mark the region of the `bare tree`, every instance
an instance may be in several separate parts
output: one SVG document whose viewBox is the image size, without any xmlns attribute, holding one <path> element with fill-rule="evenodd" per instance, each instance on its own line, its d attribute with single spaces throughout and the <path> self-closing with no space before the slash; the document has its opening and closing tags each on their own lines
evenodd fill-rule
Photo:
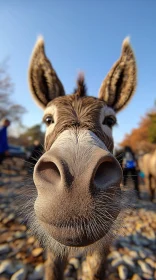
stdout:
<svg viewBox="0 0 156 280">
<path fill-rule="evenodd" d="M 0 120 L 6 117 L 16 122 L 20 123 L 22 115 L 26 112 L 26 109 L 22 106 L 18 104 L 14 104 L 11 99 L 11 94 L 12 94 L 14 90 L 14 86 L 11 79 L 10 75 L 8 73 L 8 64 L 7 66 L 8 59 L 7 59 L 0 63 Z"/>
</svg>

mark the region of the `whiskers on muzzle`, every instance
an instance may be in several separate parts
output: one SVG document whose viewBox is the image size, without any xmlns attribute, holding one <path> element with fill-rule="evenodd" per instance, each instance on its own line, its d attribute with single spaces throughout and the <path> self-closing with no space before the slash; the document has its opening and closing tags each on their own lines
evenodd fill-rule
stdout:
<svg viewBox="0 0 156 280">
<path fill-rule="evenodd" d="M 33 233 L 37 238 L 42 246 L 47 248 L 52 248 L 54 252 L 58 255 L 63 257 L 64 255 L 75 252 L 82 252 L 84 253 L 91 252 L 96 249 L 96 247 L 100 245 L 103 249 L 107 244 L 109 244 L 112 239 L 116 238 L 120 228 L 120 235 L 124 229 L 124 225 L 123 221 L 124 217 L 133 205 L 135 195 L 132 190 L 120 190 L 120 188 L 115 186 L 111 186 L 105 190 L 100 190 L 93 196 L 92 203 L 88 205 L 88 216 L 83 216 L 71 217 L 65 220 L 61 223 L 57 220 L 55 226 L 62 228 L 62 235 L 67 231 L 68 233 L 74 229 L 77 234 L 77 240 L 82 241 L 82 236 L 85 235 L 88 239 L 92 239 L 94 241 L 88 246 L 81 247 L 77 247 L 67 246 L 62 244 L 57 241 L 43 228 L 38 219 L 36 215 L 34 210 L 34 206 L 37 196 L 37 191 L 35 186 L 31 178 L 27 178 L 20 191 L 17 201 L 20 210 L 21 211 L 17 213 L 22 217 L 24 223 L 26 223 Z"/>
</svg>

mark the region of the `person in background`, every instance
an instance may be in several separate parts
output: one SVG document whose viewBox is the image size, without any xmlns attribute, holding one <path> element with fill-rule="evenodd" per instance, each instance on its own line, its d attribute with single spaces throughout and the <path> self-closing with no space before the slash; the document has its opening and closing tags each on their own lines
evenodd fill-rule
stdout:
<svg viewBox="0 0 156 280">
<path fill-rule="evenodd" d="M 123 182 L 124 186 L 126 185 L 129 174 L 130 175 L 134 183 L 134 185 L 138 198 L 140 198 L 139 192 L 138 181 L 137 161 L 135 158 L 135 156 L 131 148 L 132 147 L 126 146 L 124 150 L 123 163 L 122 161 L 123 175 Z"/>
<path fill-rule="evenodd" d="M 140 170 L 139 173 L 139 183 L 143 185 L 145 185 L 145 176 L 144 172 Z"/>
<path fill-rule="evenodd" d="M 6 156 L 9 154 L 8 149 L 9 149 L 8 144 L 7 129 L 10 124 L 10 121 L 8 119 L 4 119 L 2 123 L 2 126 L 0 128 L 0 164 L 1 164 L 5 157 Z"/>
</svg>

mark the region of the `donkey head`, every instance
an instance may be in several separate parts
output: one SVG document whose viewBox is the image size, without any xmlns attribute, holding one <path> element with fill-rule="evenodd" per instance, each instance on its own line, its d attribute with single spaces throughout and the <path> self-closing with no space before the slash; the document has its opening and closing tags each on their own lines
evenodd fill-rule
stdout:
<svg viewBox="0 0 156 280">
<path fill-rule="evenodd" d="M 114 65 L 101 85 L 98 98 L 86 96 L 86 89 L 83 75 L 79 76 L 76 89 L 72 95 L 65 95 L 65 90 L 54 69 L 45 54 L 44 47 L 44 41 L 40 37 L 34 49 L 30 65 L 29 76 L 30 89 L 34 98 L 41 107 L 44 108 L 44 115 L 43 120 L 47 126 L 45 138 L 45 152 L 38 161 L 34 169 L 34 180 L 37 190 L 37 195 L 34 205 L 34 212 L 36 227 L 39 235 L 48 243 L 58 244 L 65 247 L 78 247 L 87 246 L 97 242 L 105 237 L 114 223 L 121 209 L 122 201 L 122 197 L 120 189 L 120 185 L 122 178 L 122 171 L 117 161 L 112 154 L 113 148 L 112 128 L 116 123 L 116 112 L 120 111 L 129 101 L 133 94 L 136 86 L 136 65 L 134 55 L 128 39 L 124 39 L 121 56 Z"/>
</svg>

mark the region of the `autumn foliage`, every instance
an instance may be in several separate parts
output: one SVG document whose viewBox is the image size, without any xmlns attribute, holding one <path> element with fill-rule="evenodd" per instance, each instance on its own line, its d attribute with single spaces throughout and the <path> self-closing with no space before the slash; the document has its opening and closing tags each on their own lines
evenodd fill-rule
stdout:
<svg viewBox="0 0 156 280">
<path fill-rule="evenodd" d="M 156 109 L 155 109 L 153 110 L 152 110 L 143 117 L 140 122 L 138 128 L 133 129 L 130 134 L 126 134 L 123 141 L 120 144 L 121 147 L 129 146 L 135 151 L 137 151 L 142 150 L 147 152 L 152 150 L 156 148 Z"/>
</svg>

